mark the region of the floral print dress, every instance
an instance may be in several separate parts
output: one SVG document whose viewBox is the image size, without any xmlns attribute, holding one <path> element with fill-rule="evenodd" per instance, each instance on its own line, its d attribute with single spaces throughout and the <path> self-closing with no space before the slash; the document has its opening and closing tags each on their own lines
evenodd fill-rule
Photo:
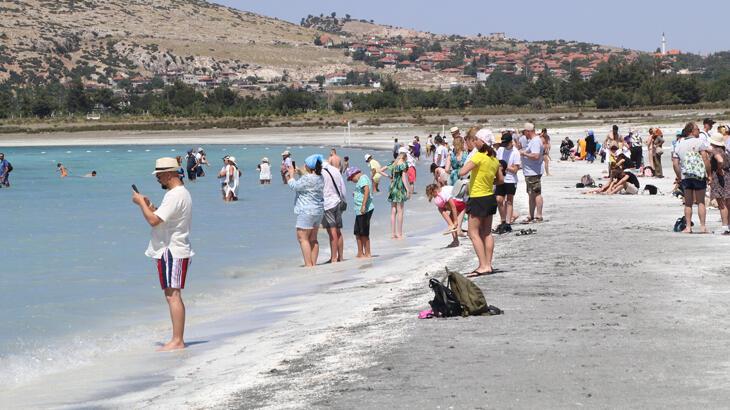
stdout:
<svg viewBox="0 0 730 410">
<path fill-rule="evenodd" d="M 408 193 L 406 185 L 404 183 L 404 174 L 408 167 L 406 162 L 397 165 L 394 163 L 388 166 L 387 168 L 391 176 L 391 182 L 388 197 L 388 201 L 392 203 L 403 203 L 407 201 L 408 197 Z"/>
<path fill-rule="evenodd" d="M 452 152 L 451 155 L 451 167 L 452 169 L 449 178 L 449 185 L 454 186 L 459 179 L 459 172 L 464 165 L 465 165 L 467 156 L 466 152 L 461 152 L 461 159 L 457 158 L 456 153 Z"/>
</svg>

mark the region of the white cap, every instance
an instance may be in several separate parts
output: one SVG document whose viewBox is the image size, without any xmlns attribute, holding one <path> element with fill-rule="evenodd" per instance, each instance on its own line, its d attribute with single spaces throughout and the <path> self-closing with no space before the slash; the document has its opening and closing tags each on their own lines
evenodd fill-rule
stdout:
<svg viewBox="0 0 730 410">
<path fill-rule="evenodd" d="M 476 132 L 476 138 L 484 142 L 485 144 L 492 145 L 494 144 L 494 136 L 491 130 L 489 129 L 483 128 Z"/>
<path fill-rule="evenodd" d="M 529 131 L 534 131 L 535 129 L 535 125 L 529 122 L 526 122 L 524 125 L 524 130 Z"/>
<path fill-rule="evenodd" d="M 372 157 L 372 155 L 370 154 L 365 154 L 364 159 L 365 157 L 365 161 L 367 161 L 371 159 Z"/>
</svg>

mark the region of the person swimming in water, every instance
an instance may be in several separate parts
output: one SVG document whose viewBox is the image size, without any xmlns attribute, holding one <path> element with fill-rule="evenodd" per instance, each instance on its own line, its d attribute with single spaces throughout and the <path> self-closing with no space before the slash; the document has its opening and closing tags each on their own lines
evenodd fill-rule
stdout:
<svg viewBox="0 0 730 410">
<path fill-rule="evenodd" d="M 85 174 L 83 177 L 86 178 L 92 178 L 97 176 L 97 172 L 94 170 L 91 171 L 93 172 Z"/>
<path fill-rule="evenodd" d="M 62 163 L 58 163 L 57 166 L 57 172 L 59 172 L 61 178 L 64 178 L 68 176 L 68 171 Z"/>
</svg>

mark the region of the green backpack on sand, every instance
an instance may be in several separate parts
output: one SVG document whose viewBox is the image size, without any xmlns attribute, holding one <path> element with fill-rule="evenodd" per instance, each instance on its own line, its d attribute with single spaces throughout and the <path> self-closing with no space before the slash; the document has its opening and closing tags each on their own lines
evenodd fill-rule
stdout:
<svg viewBox="0 0 730 410">
<path fill-rule="evenodd" d="M 446 267 L 448 286 L 462 305 L 462 316 L 495 315 L 503 314 L 503 311 L 497 307 L 488 305 L 485 297 L 481 289 L 473 282 L 457 272 L 452 272 Z"/>
</svg>

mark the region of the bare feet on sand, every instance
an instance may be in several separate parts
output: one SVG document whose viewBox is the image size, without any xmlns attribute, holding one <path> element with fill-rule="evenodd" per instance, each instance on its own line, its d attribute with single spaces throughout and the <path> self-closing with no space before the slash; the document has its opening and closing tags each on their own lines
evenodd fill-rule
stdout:
<svg viewBox="0 0 730 410">
<path fill-rule="evenodd" d="M 170 341 L 158 349 L 156 350 L 159 352 L 165 352 L 169 351 L 180 350 L 185 348 L 185 343 L 181 341 Z"/>
</svg>

